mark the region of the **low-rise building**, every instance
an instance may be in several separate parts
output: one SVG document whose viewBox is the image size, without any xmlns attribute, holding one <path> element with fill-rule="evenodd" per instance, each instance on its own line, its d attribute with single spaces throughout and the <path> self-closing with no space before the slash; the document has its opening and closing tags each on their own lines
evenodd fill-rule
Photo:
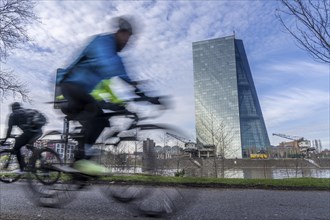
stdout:
<svg viewBox="0 0 330 220">
<path fill-rule="evenodd" d="M 69 140 L 67 144 L 67 148 L 65 150 L 65 141 L 63 140 L 50 140 L 44 139 L 46 140 L 39 140 L 35 142 L 34 146 L 37 147 L 47 147 L 52 149 L 57 152 L 62 160 L 64 160 L 65 158 L 65 154 L 66 152 L 66 162 L 68 162 L 73 161 L 74 157 L 74 152 L 76 148 L 77 144 L 75 141 L 71 141 Z"/>
</svg>

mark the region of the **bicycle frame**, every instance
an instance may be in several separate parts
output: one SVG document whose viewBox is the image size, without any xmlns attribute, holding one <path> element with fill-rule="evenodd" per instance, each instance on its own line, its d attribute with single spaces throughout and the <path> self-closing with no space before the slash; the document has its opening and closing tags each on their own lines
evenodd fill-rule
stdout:
<svg viewBox="0 0 330 220">
<path fill-rule="evenodd" d="M 29 178 L 33 177 L 29 174 L 33 173 L 36 178 L 40 182 L 46 185 L 51 184 L 58 181 L 60 174 L 59 172 L 52 170 L 50 164 L 56 163 L 63 164 L 59 157 L 57 153 L 53 150 L 49 148 L 45 147 L 39 148 L 34 147 L 32 144 L 28 144 L 22 147 L 26 147 L 27 151 L 21 155 L 25 161 L 25 168 Z M 9 148 L 0 150 L 0 154 L 4 154 L 9 157 L 6 159 L 4 166 L 1 167 L 6 170 L 9 166 L 9 164 L 14 162 L 13 159 L 17 161 L 16 155 L 13 148 Z M 0 181 L 7 183 L 15 182 L 20 179 L 22 175 L 20 173 L 12 172 L 8 171 L 6 175 L 6 171 L 4 176 L 0 176 Z M 50 177 L 49 173 L 56 174 Z M 6 179 L 7 174 L 9 176 L 8 180 Z M 11 180 L 10 177 L 12 176 L 14 177 Z M 17 165 L 17 169 L 19 169 L 18 164 Z M 47 173 L 47 175 L 43 174 Z M 18 163 L 18 162 L 13 163 Z"/>
<path fill-rule="evenodd" d="M 117 188 L 113 189 L 113 184 L 109 184 L 105 193 L 107 196 L 121 202 L 133 202 L 135 207 L 145 214 L 150 213 L 153 215 L 160 215 L 174 212 L 177 200 L 182 202 L 183 198 L 180 193 L 175 190 L 170 192 L 165 189 L 157 189 L 154 192 L 152 186 L 144 186 L 137 189 L 136 186 L 123 185 L 121 189 Z M 72 201 L 75 193 L 79 191 L 85 186 L 87 181 L 96 179 L 96 177 L 83 174 L 69 166 L 60 166 L 62 167 L 57 167 L 59 171 L 63 172 L 67 178 L 59 183 L 54 183 L 54 185 L 45 186 L 41 186 L 32 181 L 29 182 L 30 188 L 32 192 L 34 200 L 38 205 L 56 207 L 64 205 Z M 120 137 L 119 134 L 124 131 L 133 129 L 146 130 L 164 129 L 173 131 L 173 127 L 167 125 L 157 124 L 139 124 L 139 122 L 150 117 L 142 118 L 136 113 L 126 110 L 122 111 L 104 113 L 97 117 L 103 117 L 109 119 L 115 116 L 123 116 L 132 119 L 130 126 L 126 129 L 114 133 L 111 137 L 119 137 L 118 145 L 122 141 L 136 141 L 137 136 L 127 137 Z M 67 146 L 70 138 L 76 139 L 74 137 L 77 133 L 70 134 L 69 130 L 70 122 L 75 120 L 69 120 L 65 117 L 64 122 L 63 133 L 51 131 L 47 134 L 53 135 L 62 133 L 65 145 L 65 154 L 66 156 Z M 159 204 L 161 204 L 162 208 L 158 210 L 149 210 L 149 204 L 154 200 L 160 199 Z M 149 203 L 144 200 L 148 198 L 153 198 Z M 141 99 L 137 101 L 146 101 Z"/>
</svg>

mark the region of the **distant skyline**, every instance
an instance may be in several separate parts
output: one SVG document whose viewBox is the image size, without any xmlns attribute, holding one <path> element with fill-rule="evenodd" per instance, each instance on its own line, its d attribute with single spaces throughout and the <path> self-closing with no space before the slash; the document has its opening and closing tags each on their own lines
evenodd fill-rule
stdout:
<svg viewBox="0 0 330 220">
<path fill-rule="evenodd" d="M 35 12 L 41 22 L 28 26 L 28 31 L 33 41 L 14 51 L 1 68 L 12 68 L 21 81 L 25 81 L 31 92 L 32 104 L 24 103 L 24 107 L 40 109 L 51 119 L 45 130 L 62 129 L 61 115 L 45 102 L 53 101 L 55 73 L 56 69 L 68 65 L 91 35 L 112 31 L 111 18 L 122 15 L 132 15 L 137 18 L 139 30 L 132 41 L 130 47 L 121 53 L 127 66 L 128 73 L 135 79 L 150 79 L 150 89 L 157 90 L 157 94 L 174 96 L 174 108 L 157 120 L 163 122 L 172 122 L 187 133 L 190 138 L 195 138 L 194 96 L 193 81 L 192 42 L 234 35 L 238 39 L 243 40 L 271 144 L 275 145 L 288 139 L 272 136 L 272 132 L 304 137 L 309 140 L 320 139 L 324 148 L 329 148 L 330 123 L 329 118 L 329 83 L 330 65 L 316 62 L 303 50 L 297 47 L 291 36 L 286 33 L 275 16 L 275 9 L 280 6 L 278 1 L 166 1 L 96 1 L 37 1 Z M 4 137 L 6 119 L 9 104 L 20 99 L 9 96 L 0 102 L 0 136 Z"/>
</svg>

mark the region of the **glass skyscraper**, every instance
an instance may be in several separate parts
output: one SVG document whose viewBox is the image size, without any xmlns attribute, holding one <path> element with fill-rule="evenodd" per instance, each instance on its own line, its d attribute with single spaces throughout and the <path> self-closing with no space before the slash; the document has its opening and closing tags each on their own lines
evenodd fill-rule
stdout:
<svg viewBox="0 0 330 220">
<path fill-rule="evenodd" d="M 194 78 L 195 100 L 196 132 L 197 144 L 204 145 L 211 145 L 215 146 L 217 156 L 221 156 L 227 158 L 241 158 L 247 154 L 251 149 L 258 150 L 266 148 L 270 146 L 269 139 L 254 84 L 242 40 L 235 39 L 234 35 L 226 37 L 196 42 L 193 43 L 193 56 Z"/>
</svg>

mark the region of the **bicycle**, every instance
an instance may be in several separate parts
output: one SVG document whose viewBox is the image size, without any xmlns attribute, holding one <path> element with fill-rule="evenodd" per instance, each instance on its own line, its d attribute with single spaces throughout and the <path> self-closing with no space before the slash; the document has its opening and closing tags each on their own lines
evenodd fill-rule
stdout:
<svg viewBox="0 0 330 220">
<path fill-rule="evenodd" d="M 134 211 L 138 211 L 140 214 L 152 216 L 160 216 L 172 214 L 182 205 L 186 202 L 183 195 L 177 189 L 163 188 L 159 188 L 155 189 L 151 184 L 147 186 L 125 184 L 125 185 L 115 187 L 110 183 L 102 192 L 106 197 L 130 206 Z M 29 181 L 30 190 L 32 190 L 33 200 L 36 204 L 41 206 L 60 207 L 72 201 L 75 197 L 77 192 L 89 185 L 89 183 L 95 183 L 100 178 L 80 173 L 70 166 L 52 167 L 52 169 L 63 172 L 67 178 L 58 183 L 47 186 L 38 184 L 36 181 Z M 136 142 L 139 138 L 139 132 L 144 131 L 164 130 L 173 133 L 178 133 L 178 130 L 172 126 L 161 124 L 140 124 L 141 121 L 151 118 L 149 114 L 147 117 L 141 117 L 135 112 L 129 111 L 126 109 L 122 111 L 105 113 L 100 117 L 105 117 L 109 119 L 115 116 L 122 116 L 131 119 L 132 121 L 129 127 L 123 130 L 114 132 L 108 139 L 118 139 L 108 144 L 117 147 L 124 142 L 131 141 Z M 154 173 L 157 173 L 155 158 L 145 158 L 148 162 L 148 174 L 152 181 Z M 71 138 L 77 140 L 82 137 L 78 132 L 63 134 L 66 138 Z M 133 102 L 142 101 L 149 101 L 145 97 L 132 100 Z M 122 133 L 132 131 L 136 135 L 123 136 Z M 111 176 L 116 176 L 116 173 L 112 173 Z M 96 160 L 101 161 L 100 156 Z"/>
<path fill-rule="evenodd" d="M 58 164 L 63 164 L 58 154 L 53 150 L 49 148 L 45 147 L 37 148 L 33 146 L 34 141 L 32 141 L 20 149 L 26 165 L 27 178 L 34 178 L 41 183 L 45 185 L 50 185 L 58 181 L 60 177 L 61 173 L 57 171 L 51 171 L 48 169 L 51 165 Z M 0 151 L 0 181 L 7 183 L 12 183 L 18 181 L 22 177 L 21 173 L 17 172 L 20 168 L 14 149 L 10 147 L 10 144 L 7 144 L 1 147 L 6 147 Z M 11 136 L 10 138 L 15 138 L 15 136 Z"/>
</svg>

